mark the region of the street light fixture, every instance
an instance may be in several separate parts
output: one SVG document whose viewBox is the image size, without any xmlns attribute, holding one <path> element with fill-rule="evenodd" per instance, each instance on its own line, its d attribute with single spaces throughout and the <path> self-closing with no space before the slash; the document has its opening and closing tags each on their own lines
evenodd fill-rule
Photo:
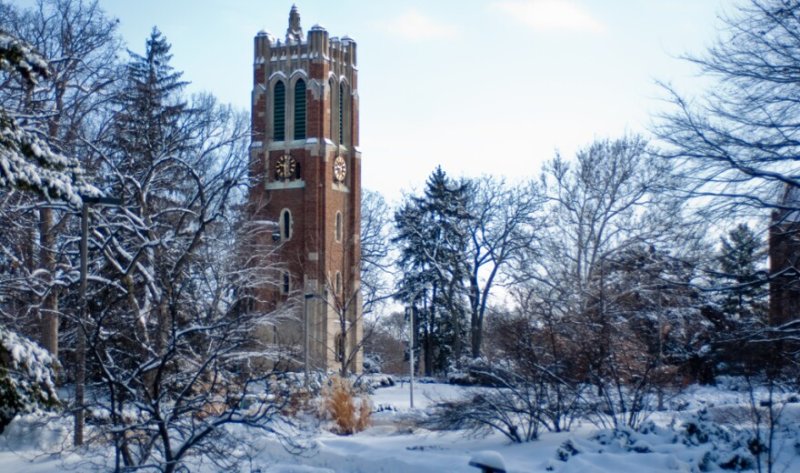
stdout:
<svg viewBox="0 0 800 473">
<path fill-rule="evenodd" d="M 80 273 L 79 294 L 80 306 L 79 321 L 77 333 L 76 360 L 76 375 L 75 402 L 77 407 L 75 414 L 74 445 L 79 446 L 83 444 L 85 417 L 83 406 L 85 401 L 86 367 L 86 338 L 83 324 L 88 314 L 88 302 L 86 298 L 88 263 L 88 208 L 93 205 L 114 206 L 122 206 L 122 198 L 81 196 L 82 201 L 81 218 L 80 263 Z"/>
</svg>

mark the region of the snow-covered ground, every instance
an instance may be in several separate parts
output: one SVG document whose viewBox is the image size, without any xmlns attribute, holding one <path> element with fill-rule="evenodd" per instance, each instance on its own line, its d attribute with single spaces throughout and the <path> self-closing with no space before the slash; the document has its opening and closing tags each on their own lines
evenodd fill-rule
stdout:
<svg viewBox="0 0 800 473">
<path fill-rule="evenodd" d="M 416 384 L 414 400 L 415 409 L 409 409 L 409 383 L 376 390 L 372 398 L 373 405 L 382 410 L 373 414 L 373 425 L 365 431 L 349 437 L 341 437 L 322 430 L 307 440 L 308 449 L 300 456 L 289 453 L 273 438 L 252 436 L 251 460 L 244 465 L 244 472 L 277 473 L 368 472 L 403 473 L 478 472 L 468 464 L 475 455 L 491 459 L 499 455 L 509 472 L 536 472 L 553 471 L 563 473 L 591 472 L 606 473 L 634 472 L 638 473 L 720 471 L 719 464 L 736 455 L 736 438 L 730 438 L 725 448 L 713 442 L 701 442 L 698 435 L 687 435 L 681 426 L 688 422 L 696 422 L 703 429 L 713 430 L 718 421 L 747 423 L 747 393 L 711 387 L 691 387 L 667 403 L 675 409 L 654 413 L 652 427 L 644 432 L 625 432 L 618 434 L 600 431 L 592 424 L 582 423 L 568 433 L 542 433 L 540 440 L 515 446 L 499 435 L 477 438 L 466 437 L 460 432 L 433 432 L 416 427 L 412 421 L 424 415 L 424 409 L 437 400 L 455 398 L 462 394 L 466 388 L 442 384 Z M 81 456 L 60 447 L 68 445 L 70 423 L 60 418 L 43 419 L 29 414 L 14 421 L 0 437 L 0 472 L 60 473 L 64 471 L 89 471 L 101 469 L 90 456 Z M 781 424 L 791 433 L 781 436 L 777 472 L 800 472 L 800 403 L 787 403 L 782 413 Z M 216 472 L 212 465 L 193 465 L 191 471 Z"/>
</svg>

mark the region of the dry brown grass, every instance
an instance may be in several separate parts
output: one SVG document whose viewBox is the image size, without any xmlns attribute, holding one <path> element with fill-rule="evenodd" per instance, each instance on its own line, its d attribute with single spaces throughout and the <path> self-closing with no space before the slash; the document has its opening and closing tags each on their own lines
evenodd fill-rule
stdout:
<svg viewBox="0 0 800 473">
<path fill-rule="evenodd" d="M 335 432 L 341 435 L 350 435 L 363 430 L 370 425 L 371 403 L 366 395 L 358 395 L 350 381 L 335 375 L 330 381 L 330 385 L 324 388 L 322 394 L 324 414 L 330 417 L 336 424 Z"/>
</svg>

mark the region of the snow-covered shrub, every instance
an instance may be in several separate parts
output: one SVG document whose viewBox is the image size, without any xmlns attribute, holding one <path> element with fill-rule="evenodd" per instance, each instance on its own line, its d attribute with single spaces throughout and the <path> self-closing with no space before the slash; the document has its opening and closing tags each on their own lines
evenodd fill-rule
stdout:
<svg viewBox="0 0 800 473">
<path fill-rule="evenodd" d="M 325 382 L 325 373 L 313 371 L 309 373 L 308 384 L 305 380 L 304 373 L 292 372 L 278 372 L 271 374 L 267 383 L 269 392 L 272 397 L 272 401 L 281 406 L 281 413 L 287 416 L 293 417 L 306 412 L 313 412 L 316 408 L 315 399 L 319 397 Z"/>
<path fill-rule="evenodd" d="M 620 453 L 637 453 L 642 454 L 655 453 L 665 453 L 674 451 L 678 436 L 672 429 L 660 427 L 649 421 L 641 424 L 639 430 L 628 427 L 601 430 L 587 440 L 581 440 L 576 438 L 566 440 L 556 451 L 556 458 L 561 461 L 566 462 L 575 456 L 586 454 Z"/>
<path fill-rule="evenodd" d="M 568 439 L 556 450 L 556 457 L 561 461 L 566 462 L 573 456 L 580 454 L 583 451 L 578 447 L 577 447 L 573 441 Z"/>
<path fill-rule="evenodd" d="M 556 450 L 556 459 L 566 462 L 579 455 L 589 456 L 626 453 L 637 454 L 654 454 L 661 457 L 670 456 L 676 464 L 681 463 L 686 465 L 686 471 L 700 472 L 726 470 L 731 471 L 783 471 L 771 468 L 778 465 L 776 457 L 772 463 L 765 463 L 761 456 L 765 454 L 766 445 L 756 437 L 747 424 L 724 424 L 707 410 L 703 409 L 682 423 L 660 426 L 650 421 L 643 422 L 638 429 L 623 427 L 601 430 L 586 440 L 575 437 L 566 441 Z M 781 432 L 775 444 L 789 445 L 782 440 L 795 438 L 798 432 Z M 594 458 L 585 458 L 583 462 L 591 462 Z"/>
<path fill-rule="evenodd" d="M 366 374 L 356 378 L 353 382 L 354 387 L 356 390 L 366 394 L 373 394 L 376 389 L 394 386 L 395 382 L 392 376 L 384 374 Z"/>
<path fill-rule="evenodd" d="M 383 363 L 381 355 L 376 353 L 365 353 L 363 359 L 363 372 L 367 374 L 375 374 L 382 373 L 382 363 Z"/>
<path fill-rule="evenodd" d="M 341 435 L 349 435 L 364 430 L 369 424 L 372 407 L 366 394 L 359 396 L 350 380 L 337 375 L 331 378 L 329 385 L 323 388 L 322 394 L 323 398 L 323 413 L 336 423 L 335 432 Z"/>
<path fill-rule="evenodd" d="M 513 442 L 522 443 L 537 439 L 542 425 L 542 397 L 538 386 L 523 381 L 516 384 L 507 384 L 503 387 L 474 389 L 458 400 L 441 402 L 433 406 L 426 422 L 429 428 L 436 430 L 465 430 L 473 435 L 482 436 L 497 431 Z"/>
<path fill-rule="evenodd" d="M 758 456 L 764 453 L 764 444 L 747 429 L 743 430 L 724 425 L 715 420 L 711 420 L 706 409 L 698 411 L 697 416 L 685 422 L 682 427 L 680 434 L 680 440 L 684 445 L 710 447 L 707 451 L 697 462 L 697 466 L 700 471 L 708 471 L 718 468 L 727 470 L 742 471 L 755 469 L 758 461 Z"/>
<path fill-rule="evenodd" d="M 474 358 L 464 357 L 461 362 L 462 370 L 452 370 L 448 377 L 448 382 L 451 384 L 469 386 L 481 386 L 496 387 L 504 384 L 514 377 L 501 368 L 489 362 L 485 357 Z"/>
<path fill-rule="evenodd" d="M 57 363 L 48 352 L 32 341 L 11 331 L 0 324 L 0 433 L 17 414 L 44 409 L 50 409 L 59 405 L 53 381 L 54 373 Z"/>
</svg>

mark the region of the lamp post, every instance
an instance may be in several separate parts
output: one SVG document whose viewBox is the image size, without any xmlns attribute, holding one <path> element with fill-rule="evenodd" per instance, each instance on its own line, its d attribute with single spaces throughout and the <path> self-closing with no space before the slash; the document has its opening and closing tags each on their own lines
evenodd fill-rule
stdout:
<svg viewBox="0 0 800 473">
<path fill-rule="evenodd" d="M 409 309 L 410 324 L 409 347 L 410 380 L 410 408 L 413 409 L 414 407 L 414 337 L 415 333 L 414 322 L 414 308 L 413 303 Z"/>
<path fill-rule="evenodd" d="M 309 300 L 316 296 L 312 293 L 306 293 L 304 296 L 304 386 L 307 390 L 309 386 L 310 366 L 309 368 L 310 358 L 310 328 L 309 305 Z"/>
<path fill-rule="evenodd" d="M 76 406 L 74 433 L 74 446 L 83 445 L 85 417 L 83 407 L 85 399 L 86 367 L 86 338 L 83 324 L 88 314 L 88 302 L 86 297 L 88 265 L 88 221 L 89 217 L 88 210 L 91 205 L 122 206 L 122 200 L 117 198 L 103 197 L 94 197 L 82 196 L 81 222 L 80 259 L 80 271 L 79 294 L 80 308 L 77 333 L 76 348 L 75 402 Z"/>
</svg>

